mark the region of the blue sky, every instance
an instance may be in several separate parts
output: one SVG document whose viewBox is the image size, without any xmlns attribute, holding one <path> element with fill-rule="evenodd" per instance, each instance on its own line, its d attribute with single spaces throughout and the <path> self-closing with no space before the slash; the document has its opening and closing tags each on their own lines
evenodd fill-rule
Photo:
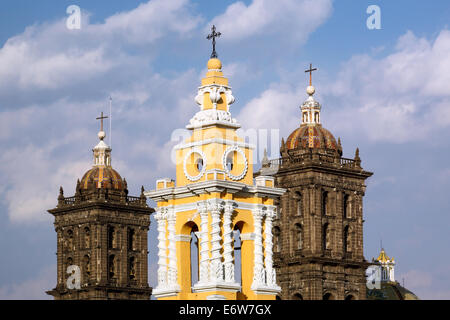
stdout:
<svg viewBox="0 0 450 320">
<path fill-rule="evenodd" d="M 210 43 L 204 39 L 212 23 L 224 34 L 218 41 L 217 49 L 236 98 L 231 111 L 245 129 L 278 130 L 284 138 L 300 123 L 299 106 L 305 98 L 306 77 L 303 71 L 311 62 L 320 69 L 313 75 L 318 99 L 322 104 L 322 124 L 341 139 L 345 157 L 352 157 L 358 145 L 364 168 L 375 173 L 368 181 L 365 202 L 364 244 L 366 260 L 378 255 L 381 238 L 386 251 L 397 260 L 396 278 L 424 299 L 450 299 L 449 213 L 450 167 L 448 160 L 450 153 L 450 33 L 448 23 L 450 8 L 448 1 L 386 1 L 314 0 L 192 1 L 186 0 L 118 1 L 15 0 L 0 2 L 0 198 L 0 298 L 46 299 L 44 291 L 56 285 L 56 239 L 52 218 L 46 210 L 56 205 L 59 186 L 63 185 L 67 195 L 73 193 L 76 182 L 91 165 L 91 148 L 95 145 L 98 128 L 95 118 L 102 111 L 108 112 L 108 95 L 114 98 L 113 131 L 113 165 L 127 180 L 132 193 L 137 194 L 141 185 L 151 190 L 157 177 L 174 177 L 174 166 L 170 159 L 173 130 L 184 127 L 197 110 L 194 98 L 210 53 Z M 81 30 L 66 30 L 66 8 L 73 4 L 81 6 L 83 19 Z M 373 3 L 381 7 L 381 30 L 368 30 L 366 8 Z M 155 284 L 156 226 L 153 222 L 150 232 L 150 283 Z M 277 157 L 274 146 L 271 156 Z"/>
</svg>

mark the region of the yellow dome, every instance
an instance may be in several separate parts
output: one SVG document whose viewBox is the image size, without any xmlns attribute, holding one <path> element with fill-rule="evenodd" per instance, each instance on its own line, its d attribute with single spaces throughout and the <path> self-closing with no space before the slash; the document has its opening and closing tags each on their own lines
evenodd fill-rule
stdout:
<svg viewBox="0 0 450 320">
<path fill-rule="evenodd" d="M 210 70 L 220 70 L 222 68 L 222 64 L 221 61 L 217 58 L 212 58 L 208 61 L 207 66 L 207 68 Z"/>
</svg>

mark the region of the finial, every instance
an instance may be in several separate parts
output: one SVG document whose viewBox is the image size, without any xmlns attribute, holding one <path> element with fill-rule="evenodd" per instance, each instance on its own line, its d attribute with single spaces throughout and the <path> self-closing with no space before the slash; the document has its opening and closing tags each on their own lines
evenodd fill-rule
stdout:
<svg viewBox="0 0 450 320">
<path fill-rule="evenodd" d="M 101 128 L 99 133 L 98 134 L 99 139 L 102 140 L 106 137 L 106 134 L 103 129 L 103 120 L 108 118 L 108 117 L 103 115 L 103 112 L 101 112 L 101 116 L 96 118 L 96 119 L 101 121 Z"/>
<path fill-rule="evenodd" d="M 310 79 L 309 86 L 312 86 L 312 73 L 313 71 L 317 71 L 319 69 L 315 68 L 312 68 L 312 64 L 310 64 L 310 68 L 307 70 L 305 70 L 305 73 L 310 73 Z"/>
<path fill-rule="evenodd" d="M 355 155 L 355 159 L 354 157 L 355 163 L 355 165 L 360 168 L 361 166 L 361 160 L 359 156 L 359 148 L 356 148 Z"/>
<path fill-rule="evenodd" d="M 264 151 L 264 155 L 262 161 L 262 166 L 264 167 L 268 165 L 269 163 L 269 161 L 267 153 L 267 149 L 265 147 Z"/>
<path fill-rule="evenodd" d="M 216 43 L 216 38 L 218 38 L 222 35 L 221 34 L 220 32 L 216 32 L 216 28 L 214 24 L 211 29 L 211 34 L 208 35 L 207 38 L 209 40 L 213 39 L 212 40 L 212 44 L 213 48 L 211 56 L 211 58 L 218 58 L 215 47 Z"/>
<path fill-rule="evenodd" d="M 315 89 L 313 85 L 312 87 L 312 73 L 313 71 L 317 71 L 319 69 L 311 67 L 313 66 L 310 63 L 310 68 L 307 70 L 305 70 L 305 73 L 309 73 L 310 75 L 310 77 L 309 86 L 308 86 L 306 91 L 308 95 L 312 96 L 315 92 Z"/>
<path fill-rule="evenodd" d="M 60 185 L 59 195 L 63 197 L 64 195 L 63 187 L 61 186 Z"/>
</svg>

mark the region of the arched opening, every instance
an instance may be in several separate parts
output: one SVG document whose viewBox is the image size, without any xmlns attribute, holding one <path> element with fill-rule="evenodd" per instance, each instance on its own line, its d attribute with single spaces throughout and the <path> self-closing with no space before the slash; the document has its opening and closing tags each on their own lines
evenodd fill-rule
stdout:
<svg viewBox="0 0 450 320">
<path fill-rule="evenodd" d="M 334 300 L 334 298 L 332 294 L 330 293 L 325 293 L 323 296 L 323 300 Z"/>
<path fill-rule="evenodd" d="M 67 232 L 67 247 L 66 249 L 70 251 L 72 251 L 74 249 L 73 242 L 73 238 L 74 238 L 73 234 L 73 230 L 69 229 Z"/>
<path fill-rule="evenodd" d="M 240 238 L 241 233 L 240 229 L 241 229 L 239 224 L 236 224 L 234 228 L 233 237 L 234 239 L 233 244 L 234 266 L 235 282 L 240 284 L 242 287 L 242 269 L 241 265 L 242 259 L 242 250 L 241 236 Z"/>
<path fill-rule="evenodd" d="M 324 191 L 322 193 L 322 214 L 323 216 L 327 215 L 327 211 L 328 197 L 328 192 Z"/>
<path fill-rule="evenodd" d="M 317 112 L 315 112 L 315 123 L 319 123 L 319 113 Z"/>
<path fill-rule="evenodd" d="M 355 300 L 354 296 L 352 295 L 348 295 L 345 297 L 345 301 Z"/>
<path fill-rule="evenodd" d="M 198 225 L 192 221 L 188 221 L 188 222 L 184 224 L 179 232 L 182 236 L 182 239 L 177 243 L 180 247 L 180 251 L 185 253 L 180 257 L 184 260 L 182 262 L 186 267 L 178 271 L 179 278 L 181 282 L 185 288 L 190 288 L 198 283 L 199 279 L 200 247 L 201 243 Z"/>
<path fill-rule="evenodd" d="M 86 283 L 89 281 L 90 276 L 91 272 L 90 259 L 89 255 L 85 255 L 83 258 L 83 269 L 84 279 Z"/>
<path fill-rule="evenodd" d="M 345 226 L 343 232 L 343 247 L 344 255 L 348 250 L 349 230 L 349 226 Z"/>
<path fill-rule="evenodd" d="M 85 227 L 84 230 L 84 247 L 87 249 L 91 248 L 90 247 L 90 241 L 91 237 L 90 235 L 90 231 L 89 227 Z"/>
<path fill-rule="evenodd" d="M 303 300 L 303 296 L 299 293 L 297 293 L 293 295 L 292 300 Z"/>
<path fill-rule="evenodd" d="M 128 228 L 128 245 L 128 249 L 129 251 L 133 251 L 135 247 L 135 230 L 131 228 Z"/>
<path fill-rule="evenodd" d="M 199 280 L 199 240 L 197 235 L 198 233 L 198 229 L 196 225 L 194 225 L 191 229 L 191 234 L 190 247 L 191 269 L 191 285 L 197 283 Z"/>
<path fill-rule="evenodd" d="M 294 245 L 296 250 L 301 250 L 303 246 L 302 232 L 302 228 L 301 224 L 295 224 L 294 231 L 294 238 L 295 240 Z"/>
<path fill-rule="evenodd" d="M 273 250 L 276 254 L 277 253 L 281 251 L 280 241 L 281 243 L 280 238 L 281 231 L 280 229 L 277 225 L 275 228 L 274 226 L 272 230 L 273 236 Z"/>
<path fill-rule="evenodd" d="M 327 223 L 323 225 L 322 236 L 322 247 L 324 251 L 328 249 L 329 249 L 329 227 Z"/>
<path fill-rule="evenodd" d="M 303 215 L 302 214 L 302 194 L 299 192 L 295 192 L 296 210 L 295 214 L 299 216 Z"/>
<path fill-rule="evenodd" d="M 108 248 L 110 249 L 114 249 L 116 246 L 116 241 L 115 228 L 112 226 L 108 226 L 108 237 L 107 235 L 108 243 Z"/>
<path fill-rule="evenodd" d="M 343 216 L 344 218 L 348 218 L 349 217 L 348 214 L 349 201 L 349 197 L 348 195 L 344 195 L 343 202 Z"/>
<path fill-rule="evenodd" d="M 130 257 L 128 263 L 128 267 L 129 271 L 128 274 L 129 280 L 135 280 L 136 278 L 136 261 L 135 257 Z"/>
<path fill-rule="evenodd" d="M 115 255 L 110 255 L 108 258 L 108 279 L 110 280 L 114 279 L 116 275 L 115 270 L 116 266 Z"/>
</svg>

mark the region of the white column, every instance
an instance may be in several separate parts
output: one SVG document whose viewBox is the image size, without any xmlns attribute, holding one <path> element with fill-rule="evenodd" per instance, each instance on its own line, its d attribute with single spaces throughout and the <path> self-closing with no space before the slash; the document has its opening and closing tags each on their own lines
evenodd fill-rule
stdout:
<svg viewBox="0 0 450 320">
<path fill-rule="evenodd" d="M 166 221 L 165 208 L 160 208 L 157 212 L 155 216 L 158 226 L 157 228 L 158 232 L 158 269 L 157 273 L 158 277 L 158 288 L 164 288 L 167 284 L 167 261 L 166 250 L 167 252 L 166 243 Z"/>
<path fill-rule="evenodd" d="M 209 252 L 208 229 L 208 212 L 207 208 L 206 203 L 199 203 L 197 205 L 201 220 L 200 225 L 200 258 L 199 269 L 200 267 L 199 274 L 199 282 L 202 283 L 208 282 L 209 276 Z"/>
<path fill-rule="evenodd" d="M 167 208 L 168 212 L 167 211 L 168 229 L 168 234 L 169 246 L 168 244 L 169 254 L 168 283 L 170 287 L 174 287 L 178 285 L 177 280 L 177 265 L 176 246 L 175 227 L 176 219 L 176 215 L 173 208 Z"/>
<path fill-rule="evenodd" d="M 214 201 L 208 202 L 208 209 L 211 213 L 212 219 L 211 238 L 211 254 L 210 277 L 210 281 L 220 282 L 224 280 L 223 273 L 223 265 L 221 260 L 222 258 L 220 251 L 221 251 L 221 244 L 220 246 L 221 238 L 221 234 L 220 236 L 221 228 L 220 229 L 221 216 L 220 218 L 222 206 L 218 203 Z"/>
<path fill-rule="evenodd" d="M 234 208 L 232 203 L 227 203 L 224 208 L 224 219 L 223 223 L 224 231 L 224 261 L 225 277 L 225 281 L 234 283 L 235 279 L 234 272 L 233 245 L 232 247 L 233 241 L 233 231 L 231 227 L 232 220 L 231 218 Z"/>
<path fill-rule="evenodd" d="M 275 209 L 269 209 L 266 215 L 265 224 L 265 241 L 264 245 L 265 257 L 265 265 L 267 278 L 266 280 L 268 286 L 273 286 L 276 282 L 276 274 L 273 268 L 273 258 L 272 260 L 273 252 L 273 246 L 272 223 L 275 216 Z"/>
<path fill-rule="evenodd" d="M 253 210 L 254 228 L 255 239 L 254 242 L 254 270 L 252 288 L 257 288 L 265 285 L 265 277 L 263 255 L 262 232 L 262 220 L 265 213 L 260 209 Z"/>
</svg>

